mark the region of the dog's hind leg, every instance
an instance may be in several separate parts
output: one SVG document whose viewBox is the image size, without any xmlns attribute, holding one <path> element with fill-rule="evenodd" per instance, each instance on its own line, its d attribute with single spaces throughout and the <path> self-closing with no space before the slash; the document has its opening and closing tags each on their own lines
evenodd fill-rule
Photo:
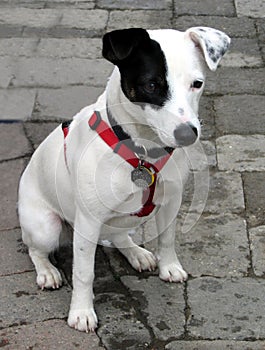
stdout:
<svg viewBox="0 0 265 350">
<path fill-rule="evenodd" d="M 61 220 L 59 216 L 43 206 L 37 205 L 35 201 L 30 202 L 35 204 L 35 206 L 29 203 L 19 203 L 19 213 L 22 232 L 22 236 L 24 243 L 29 247 L 29 254 L 37 272 L 37 283 L 41 289 L 48 288 L 59 288 L 62 283 L 62 279 L 60 273 L 55 266 L 53 266 L 49 260 L 49 253 L 53 252 L 59 245 L 59 238 L 62 227 Z"/>
<path fill-rule="evenodd" d="M 149 251 L 135 244 L 129 235 L 125 233 L 114 233 L 111 238 L 113 243 L 119 250 L 127 259 L 134 269 L 141 271 L 146 270 L 153 271 L 156 267 L 156 259 L 154 255 Z"/>
</svg>

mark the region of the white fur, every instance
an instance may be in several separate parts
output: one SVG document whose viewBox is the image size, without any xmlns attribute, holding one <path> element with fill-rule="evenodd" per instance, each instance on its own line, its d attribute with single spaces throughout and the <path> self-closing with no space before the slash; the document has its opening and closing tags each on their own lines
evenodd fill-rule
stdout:
<svg viewBox="0 0 265 350">
<path fill-rule="evenodd" d="M 75 116 L 66 139 L 66 163 L 64 152 L 64 137 L 60 126 L 54 130 L 35 152 L 20 181 L 19 194 L 19 213 L 23 239 L 29 248 L 29 253 L 36 268 L 38 285 L 42 288 L 58 288 L 62 282 L 60 274 L 48 259 L 48 254 L 58 247 L 62 220 L 68 220 L 74 227 L 73 295 L 68 320 L 69 325 L 81 331 L 95 330 L 97 323 L 97 319 L 93 306 L 93 287 L 95 250 L 100 234 L 104 233 L 127 258 L 136 270 L 153 270 L 158 262 L 160 278 L 166 281 L 181 282 L 188 277 L 179 262 L 174 249 L 175 220 L 181 201 L 182 188 L 188 174 L 188 163 L 183 149 L 178 148 L 160 173 L 154 199 L 157 209 L 155 215 L 159 234 L 159 245 L 157 259 L 151 253 L 135 244 L 126 232 L 140 225 L 146 219 L 128 215 L 141 209 L 142 191 L 132 183 L 130 177 L 132 167 L 110 149 L 88 125 L 88 121 L 94 110 L 99 110 L 106 121 L 106 102 L 118 121 L 130 135 L 147 148 L 151 148 L 155 143 L 161 146 L 176 146 L 172 131 L 181 123 L 189 121 L 200 131 L 200 125 L 198 119 L 198 103 L 202 90 L 196 91 L 190 87 L 195 79 L 205 80 L 206 62 L 189 34 L 171 30 L 148 31 L 151 37 L 159 42 L 165 54 L 168 67 L 167 79 L 171 92 L 171 98 L 162 109 L 157 110 L 147 105 L 143 108 L 129 102 L 121 90 L 119 70 L 115 68 L 105 91 L 94 105 L 86 107 Z M 180 108 L 185 112 L 180 115 Z"/>
</svg>

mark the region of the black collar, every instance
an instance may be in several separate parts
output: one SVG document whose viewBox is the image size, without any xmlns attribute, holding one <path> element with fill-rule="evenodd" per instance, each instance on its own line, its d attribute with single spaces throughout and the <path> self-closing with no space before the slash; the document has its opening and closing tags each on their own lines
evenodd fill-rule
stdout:
<svg viewBox="0 0 265 350">
<path fill-rule="evenodd" d="M 123 129 L 116 121 L 107 106 L 107 114 L 109 121 L 110 124 L 113 131 L 119 140 L 132 150 L 135 153 L 141 157 L 147 156 L 151 158 L 156 159 L 166 155 L 167 154 L 172 154 L 175 148 L 170 147 L 166 147 L 162 148 L 161 147 L 157 147 L 150 149 L 146 150 L 144 146 L 136 146 L 130 135 L 127 134 Z"/>
</svg>

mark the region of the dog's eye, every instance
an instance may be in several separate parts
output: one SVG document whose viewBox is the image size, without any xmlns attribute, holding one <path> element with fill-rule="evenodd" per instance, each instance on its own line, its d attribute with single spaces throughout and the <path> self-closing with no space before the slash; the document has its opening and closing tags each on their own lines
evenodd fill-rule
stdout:
<svg viewBox="0 0 265 350">
<path fill-rule="evenodd" d="M 149 93 L 153 93 L 155 91 L 156 87 L 156 83 L 152 82 L 149 82 L 145 84 L 144 85 L 143 87 L 145 91 Z"/>
<path fill-rule="evenodd" d="M 203 83 L 203 81 L 201 80 L 196 80 L 193 82 L 191 87 L 196 89 L 200 89 L 202 87 Z"/>
</svg>

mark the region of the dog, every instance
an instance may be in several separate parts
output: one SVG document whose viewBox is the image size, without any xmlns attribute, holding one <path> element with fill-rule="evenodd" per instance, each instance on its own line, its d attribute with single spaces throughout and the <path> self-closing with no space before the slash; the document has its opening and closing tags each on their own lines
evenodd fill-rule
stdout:
<svg viewBox="0 0 265 350">
<path fill-rule="evenodd" d="M 95 103 L 82 109 L 72 120 L 57 127 L 35 151 L 21 178 L 19 187 L 18 210 L 23 240 L 28 247 L 30 256 L 37 272 L 37 283 L 40 288 L 59 288 L 62 283 L 61 275 L 49 260 L 48 255 L 58 247 L 63 220 L 73 225 L 73 289 L 68 321 L 69 326 L 81 331 L 94 331 L 97 326 L 97 318 L 93 305 L 93 291 L 94 265 L 96 245 L 102 234 L 107 234 L 108 239 L 117 247 L 136 270 L 154 270 L 158 264 L 160 278 L 165 281 L 182 282 L 188 278 L 178 259 L 174 247 L 176 216 L 180 206 L 182 189 L 189 172 L 188 162 L 185 151 L 200 139 L 201 129 L 198 114 L 198 103 L 204 87 L 207 70 L 215 70 L 230 44 L 230 38 L 221 31 L 206 27 L 193 27 L 184 32 L 170 29 L 150 30 L 135 28 L 112 31 L 103 35 L 103 57 L 115 65 L 104 92 Z M 135 245 L 127 230 L 137 227 L 155 215 L 158 234 L 158 250 L 156 256 L 142 247 Z"/>
</svg>

